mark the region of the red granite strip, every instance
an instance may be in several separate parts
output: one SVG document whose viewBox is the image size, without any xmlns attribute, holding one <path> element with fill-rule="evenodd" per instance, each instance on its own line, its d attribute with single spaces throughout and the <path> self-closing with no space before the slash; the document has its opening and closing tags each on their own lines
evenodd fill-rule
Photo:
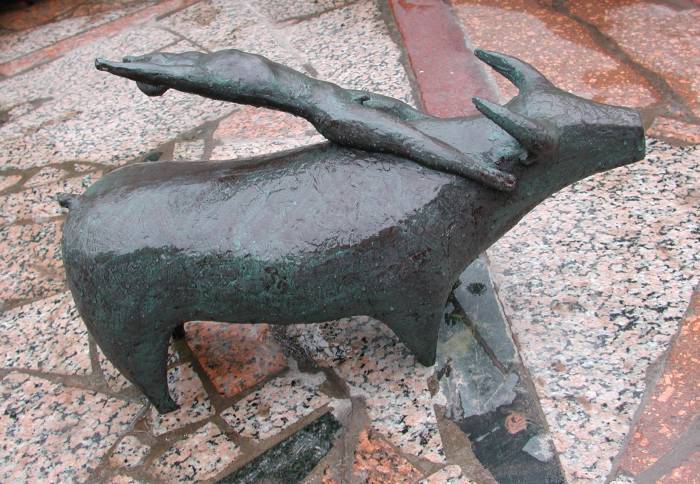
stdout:
<svg viewBox="0 0 700 484">
<path fill-rule="evenodd" d="M 489 81 L 483 66 L 470 51 L 465 44 L 465 36 L 449 5 L 442 0 L 389 0 L 390 4 L 414 74 L 417 82 L 423 108 L 435 116 L 448 117 L 471 115 L 478 113 L 470 100 L 474 96 L 481 96 L 491 99 L 498 99 L 495 89 Z"/>
<path fill-rule="evenodd" d="M 650 398 L 641 412 L 635 427 L 632 431 L 632 438 L 620 461 L 620 470 L 635 476 L 643 473 L 674 447 L 677 438 L 687 430 L 700 413 L 700 291 L 696 291 L 691 301 L 689 309 L 677 338 L 669 353 L 663 372 L 652 391 Z M 700 476 L 700 467 L 694 471 Z"/>
<path fill-rule="evenodd" d="M 10 76 L 23 72 L 37 65 L 54 59 L 67 52 L 87 43 L 92 42 L 103 37 L 112 35 L 126 28 L 143 23 L 171 12 L 185 8 L 201 0 L 167 0 L 161 3 L 143 9 L 101 25 L 95 28 L 62 40 L 50 46 L 40 49 L 8 62 L 0 64 L 0 76 Z"/>
</svg>

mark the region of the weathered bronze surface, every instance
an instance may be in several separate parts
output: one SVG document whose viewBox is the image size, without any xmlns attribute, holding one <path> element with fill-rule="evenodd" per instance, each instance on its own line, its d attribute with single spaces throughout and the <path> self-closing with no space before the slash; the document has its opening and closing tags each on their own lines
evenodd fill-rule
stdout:
<svg viewBox="0 0 700 484">
<path fill-rule="evenodd" d="M 157 162 L 131 164 L 109 173 L 79 197 L 65 196 L 60 202 L 71 209 L 63 232 L 63 255 L 68 282 L 81 315 L 101 349 L 120 371 L 143 391 L 160 413 L 176 409 L 167 389 L 166 362 L 169 338 L 188 320 L 283 324 L 321 322 L 354 315 L 370 315 L 386 323 L 424 366 L 434 364 L 438 329 L 448 295 L 464 268 L 546 197 L 579 179 L 642 159 L 645 137 L 639 116 L 634 110 L 595 103 L 557 89 L 530 65 L 504 55 L 479 50 L 476 55 L 518 86 L 520 93 L 503 107 L 481 99 L 473 100 L 483 115 L 449 119 L 433 118 L 399 101 L 372 93 L 348 90 L 307 76 L 257 56 L 231 50 L 214 53 L 157 54 L 112 62 L 96 60 L 97 68 L 135 80 L 145 94 L 156 96 L 171 88 L 212 98 L 283 110 L 306 118 L 332 142 L 243 161 Z"/>
</svg>

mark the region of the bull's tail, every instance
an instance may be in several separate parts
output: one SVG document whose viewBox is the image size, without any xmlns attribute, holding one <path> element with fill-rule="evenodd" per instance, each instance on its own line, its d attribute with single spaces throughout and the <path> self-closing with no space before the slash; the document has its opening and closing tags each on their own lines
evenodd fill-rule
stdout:
<svg viewBox="0 0 700 484">
<path fill-rule="evenodd" d="M 79 204 L 79 196 L 77 195 L 66 193 L 60 193 L 56 195 L 56 199 L 60 206 L 64 208 L 71 209 L 75 207 Z"/>
</svg>

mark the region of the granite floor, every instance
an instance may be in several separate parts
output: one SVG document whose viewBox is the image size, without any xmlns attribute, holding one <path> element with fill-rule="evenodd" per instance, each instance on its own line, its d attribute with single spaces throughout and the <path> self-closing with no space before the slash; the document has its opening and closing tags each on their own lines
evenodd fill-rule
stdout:
<svg viewBox="0 0 700 484">
<path fill-rule="evenodd" d="M 586 482 L 700 482 L 700 414 L 698 270 L 700 266 L 700 6 L 690 0 L 656 1 L 479 1 L 261 0 L 123 0 L 117 1 L 49 0 L 0 5 L 0 248 L 0 482 L 425 482 L 429 483 Z M 382 323 L 362 316 L 311 326 L 276 327 L 203 321 L 187 322 L 183 336 L 170 344 L 168 383 L 179 410 L 160 416 L 109 362 L 86 331 L 65 284 L 59 245 L 65 214 L 54 198 L 61 192 L 79 193 L 114 167 L 145 160 L 236 159 L 324 142 L 309 123 L 288 114 L 206 100 L 175 92 L 149 99 L 129 82 L 94 70 L 93 59 L 159 51 L 214 50 L 229 47 L 255 52 L 345 87 L 373 90 L 440 113 L 469 113 L 473 93 L 509 99 L 513 87 L 479 66 L 469 51 L 476 46 L 511 53 L 533 63 L 557 85 L 585 98 L 640 108 L 649 137 L 645 161 L 579 182 L 545 201 L 463 273 L 446 308 L 435 367 L 424 368 Z"/>
</svg>

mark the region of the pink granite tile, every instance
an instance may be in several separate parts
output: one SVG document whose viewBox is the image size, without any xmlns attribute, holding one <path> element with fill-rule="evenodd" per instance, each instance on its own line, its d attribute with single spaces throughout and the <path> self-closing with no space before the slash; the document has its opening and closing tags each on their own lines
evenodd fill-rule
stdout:
<svg viewBox="0 0 700 484">
<path fill-rule="evenodd" d="M 130 476 L 122 474 L 117 474 L 109 479 L 107 482 L 111 484 L 140 484 L 144 481 L 140 481 Z"/>
<path fill-rule="evenodd" d="M 696 484 L 700 483 L 700 450 L 693 453 L 678 466 L 660 478 L 657 482 L 659 484 Z"/>
<path fill-rule="evenodd" d="M 286 428 L 330 402 L 330 399 L 319 391 L 319 387 L 325 380 L 323 373 L 309 374 L 300 372 L 295 368 L 291 368 L 287 374 L 269 381 L 260 389 L 251 393 L 220 414 L 235 431 L 244 436 L 259 441 L 269 438 L 285 430 Z"/>
<path fill-rule="evenodd" d="M 676 92 L 682 96 L 696 115 L 700 115 L 700 44 L 697 40 L 700 36 L 700 8 L 678 8 L 673 5 L 660 2 L 649 2 L 609 0 L 588 0 L 571 3 L 570 8 L 573 13 L 596 26 L 615 41 L 634 60 L 646 67 L 660 74 Z"/>
<path fill-rule="evenodd" d="M 325 142 L 327 141 L 320 135 L 315 135 L 310 137 L 275 139 L 266 139 L 238 141 L 232 139 L 219 141 L 218 144 L 213 147 L 210 159 L 215 160 L 226 160 L 247 158 L 290 150 Z"/>
<path fill-rule="evenodd" d="M 38 183 L 29 188 L 6 195 L 0 195 L 0 205 L 2 209 L 0 213 L 0 223 L 9 224 L 19 221 L 41 223 L 65 213 L 56 200 L 56 196 L 60 193 L 69 193 L 80 194 L 100 177 L 102 173 L 92 173 L 83 176 L 60 180 L 55 182 L 42 183 L 33 177 L 28 181 Z"/>
<path fill-rule="evenodd" d="M 65 289 L 65 285 L 60 252 L 61 222 L 53 221 L 42 224 L 17 225 L 7 226 L 0 225 L 0 300 L 9 301 L 20 301 L 50 296 Z"/>
<path fill-rule="evenodd" d="M 557 86 L 580 96 L 607 103 L 638 107 L 652 104 L 658 99 L 653 87 L 632 69 L 620 63 L 606 53 L 590 35 L 584 27 L 566 16 L 546 6 L 545 2 L 534 2 L 526 0 L 464 0 L 456 4 L 456 12 L 467 31 L 473 46 L 506 53 L 531 63 Z M 495 79 L 504 99 L 508 99 L 518 92 L 502 75 L 494 74 Z"/>
<path fill-rule="evenodd" d="M 56 0 L 48 2 L 40 2 L 19 12 L 0 14 L 0 25 L 8 25 L 13 32 L 4 32 L 0 34 L 0 63 L 4 63 L 50 45 L 56 42 L 79 33 L 84 30 L 96 27 L 153 3 L 152 1 L 137 0 L 116 2 L 98 1 L 80 5 L 74 0 L 70 2 Z M 44 25 L 36 25 L 28 29 L 20 27 L 28 27 L 27 17 Z M 50 19 L 50 23 L 43 23 L 40 19 L 49 20 L 47 9 L 58 15 Z M 34 16 L 32 10 L 36 11 L 38 7 L 45 11 L 40 15 Z M 66 7 L 70 9 L 59 13 L 61 7 Z M 69 8 L 68 3 L 73 3 Z"/>
<path fill-rule="evenodd" d="M 155 461 L 150 470 L 153 475 L 164 482 L 191 482 L 211 479 L 221 472 L 234 460 L 240 455 L 240 449 L 213 423 L 208 423 L 192 434 L 177 442 Z"/>
<path fill-rule="evenodd" d="M 686 431 L 700 414 L 700 327 L 700 293 L 696 293 L 673 347 L 665 363 L 663 371 L 645 406 L 638 417 L 636 425 L 631 431 L 632 437 L 620 461 L 620 468 L 628 474 L 638 476 L 671 450 L 680 435 Z"/>
<path fill-rule="evenodd" d="M 700 143 L 700 127 L 696 124 L 689 124 L 674 119 L 663 117 L 656 117 L 648 131 L 648 136 L 663 138 L 668 138 L 694 144 Z"/>
<path fill-rule="evenodd" d="M 162 144 L 206 122 L 223 116 L 233 109 L 232 105 L 219 101 L 205 100 L 197 96 L 170 91 L 160 98 L 149 98 L 139 91 L 133 82 L 98 71 L 86 60 L 100 56 L 118 58 L 126 54 L 137 54 L 157 50 L 166 46 L 175 51 L 194 50 L 194 45 L 179 41 L 177 37 L 155 26 L 147 25 L 137 29 L 130 29 L 83 46 L 48 64 L 35 68 L 31 72 L 0 81 L 0 105 L 11 106 L 31 100 L 44 100 L 30 110 L 0 125 L 0 166 L 24 168 L 79 161 L 118 165 L 142 156 Z"/>
<path fill-rule="evenodd" d="M 250 106 L 243 106 L 220 121 L 214 133 L 214 139 L 239 141 L 264 139 L 269 140 L 289 138 L 299 138 L 316 134 L 315 128 L 307 121 L 302 118 L 286 113 L 263 108 L 258 108 Z"/>
<path fill-rule="evenodd" d="M 647 369 L 668 347 L 682 319 L 691 292 L 699 282 L 696 268 L 700 266 L 700 240 L 697 236 L 700 201 L 695 188 L 700 185 L 700 147 L 674 147 L 649 139 L 647 160 L 586 179 L 543 202 L 488 250 L 493 278 L 520 347 L 522 357 L 533 378 L 568 480 L 604 480 L 611 470 L 613 459 L 619 454 L 644 391 Z"/>
<path fill-rule="evenodd" d="M 391 37 L 379 5 L 374 2 L 357 2 L 302 21 L 285 24 L 280 27 L 281 34 L 287 37 L 292 45 L 316 71 L 319 78 L 336 83 L 347 88 L 370 90 L 398 98 L 409 103 L 414 103 L 407 75 L 401 60 L 402 51 Z"/>
<path fill-rule="evenodd" d="M 387 443 L 377 436 L 370 434 L 366 429 L 359 434 L 359 441 L 354 455 L 353 472 L 361 481 L 369 484 L 396 483 L 415 483 L 422 475 L 421 471 L 400 455 Z"/>
<path fill-rule="evenodd" d="M 272 340 L 268 325 L 256 325 L 207 322 L 190 322 L 185 325 L 187 341 L 195 356 L 213 384 L 222 395 L 232 397 L 247 389 L 252 387 L 285 369 L 287 365 L 286 358 L 281 347 Z"/>
<path fill-rule="evenodd" d="M 105 356 L 98 346 L 98 358 L 104 379 L 109 389 L 116 393 L 123 391 L 130 387 L 131 383 L 119 372 Z M 171 344 L 169 347 L 167 366 L 170 367 L 180 361 L 178 353 Z"/>
<path fill-rule="evenodd" d="M 352 2 L 354 0 L 257 0 L 256 6 L 261 14 L 273 22 L 278 22 L 293 21 L 297 19 L 304 19 L 327 11 L 332 9 L 341 7 Z"/>
<path fill-rule="evenodd" d="M 141 405 L 109 397 L 90 391 L 69 387 L 40 378 L 19 374 L 9 374 L 0 383 L 0 428 L 2 433 L 0 459 L 0 479 L 4 482 L 85 482 L 109 449 L 132 424 L 141 409 Z"/>
<path fill-rule="evenodd" d="M 153 434 L 157 436 L 180 428 L 186 425 L 202 420 L 211 416 L 214 412 L 198 375 L 194 372 L 191 363 L 187 363 L 168 370 L 168 384 L 171 395 L 180 408 L 167 414 L 159 414 L 155 409 L 151 407 L 150 419 Z"/>
<path fill-rule="evenodd" d="M 195 3 L 198 0 L 163 0 L 147 8 L 137 9 L 133 12 L 115 19 L 93 28 L 85 30 L 76 35 L 67 37 L 52 43 L 43 48 L 35 50 L 19 58 L 0 64 L 0 76 L 13 76 L 30 70 L 35 67 L 53 60 L 72 51 L 77 50 L 81 47 L 107 38 L 119 33 L 124 30 L 135 30 L 137 25 L 147 23 L 161 16 Z"/>
<path fill-rule="evenodd" d="M 265 56 L 272 60 L 294 68 L 304 70 L 304 66 L 307 62 L 303 55 L 289 47 L 284 36 L 279 34 L 278 30 L 270 24 L 270 20 L 261 12 L 257 3 L 232 2 L 224 0 L 205 0 L 164 19 L 160 24 L 174 31 L 180 32 L 199 45 L 210 51 L 232 48 Z"/>
<path fill-rule="evenodd" d="M 449 465 L 420 481 L 419 484 L 469 484 L 473 482 L 465 477 L 461 469 L 458 465 Z"/>
<path fill-rule="evenodd" d="M 409 351 L 383 323 L 365 317 L 357 317 L 319 325 L 299 325 L 290 327 L 288 334 L 296 338 L 320 366 L 333 368 L 348 384 L 351 394 L 365 399 L 371 423 L 371 428 L 388 439 L 390 443 L 407 453 L 437 462 L 444 462 L 445 457 L 434 411 L 432 397 L 428 388 L 428 379 L 434 374 L 434 368 L 426 368 L 416 362 L 414 357 Z"/>
<path fill-rule="evenodd" d="M 144 444 L 136 437 L 132 435 L 126 435 L 119 443 L 109 458 L 109 463 L 112 467 L 119 468 L 117 467 L 132 468 L 141 464 L 150 451 L 150 446 Z"/>
<path fill-rule="evenodd" d="M 204 140 L 193 140 L 191 141 L 181 141 L 176 143 L 173 149 L 173 155 L 172 159 L 176 161 L 196 161 L 203 160 L 204 148 Z"/>
<path fill-rule="evenodd" d="M 21 175 L 0 175 L 0 191 L 6 190 L 14 185 L 20 181 L 22 177 Z"/>
<path fill-rule="evenodd" d="M 79 316 L 70 293 L 64 293 L 4 312 L 0 317 L 0 366 L 7 368 L 30 369 L 59 374 L 71 374 L 83 375 L 92 372 L 88 344 L 87 331 Z"/>
</svg>

